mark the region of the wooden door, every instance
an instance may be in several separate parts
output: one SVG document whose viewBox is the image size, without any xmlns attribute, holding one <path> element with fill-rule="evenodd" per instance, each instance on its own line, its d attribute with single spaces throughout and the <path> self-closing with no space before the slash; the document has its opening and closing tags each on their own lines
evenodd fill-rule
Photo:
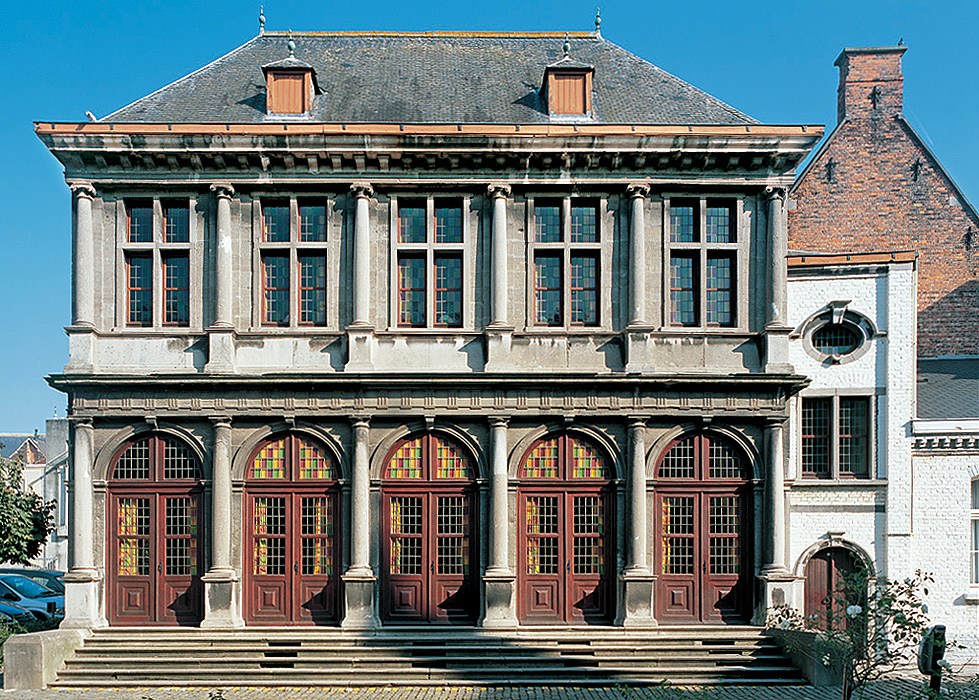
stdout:
<svg viewBox="0 0 979 700">
<path fill-rule="evenodd" d="M 200 621 L 202 594 L 199 526 L 202 521 L 200 491 L 150 493 L 145 490 L 113 491 L 110 501 L 110 529 L 109 604 L 109 622 L 123 624 L 164 624 L 195 625 Z"/>
<path fill-rule="evenodd" d="M 384 578 L 384 611 L 386 619 L 393 622 L 468 623 L 473 621 L 477 597 L 472 573 L 474 569 L 471 540 L 472 498 L 468 491 L 445 490 L 425 491 L 413 489 L 384 493 L 384 524 L 386 533 L 383 562 Z"/>
<path fill-rule="evenodd" d="M 744 498 L 736 492 L 708 492 L 667 492 L 657 495 L 657 508 L 660 530 L 656 551 L 659 581 L 656 596 L 656 617 L 662 623 L 727 622 L 742 621 L 745 615 L 748 579 L 746 568 L 744 528 Z"/>
<path fill-rule="evenodd" d="M 607 497 L 600 491 L 554 493 L 529 491 L 521 493 L 519 511 L 522 515 L 519 556 L 523 566 L 518 601 L 520 620 L 525 623 L 606 622 L 609 614 L 609 604 L 607 524 L 610 520 Z"/>
<path fill-rule="evenodd" d="M 249 565 L 246 596 L 246 616 L 249 623 L 276 625 L 333 623 L 338 619 L 338 591 L 335 545 L 336 539 L 336 492 L 289 493 L 273 492 L 248 494 L 248 521 L 249 526 L 248 557 Z"/>
<path fill-rule="evenodd" d="M 846 622 L 845 607 L 851 604 L 862 604 L 861 600 L 865 595 L 865 591 L 852 590 L 852 582 L 846 591 L 843 586 L 845 581 L 861 570 L 861 564 L 849 550 L 841 547 L 828 547 L 814 554 L 807 563 L 805 569 L 805 614 L 816 619 L 820 627 L 827 629 L 838 627 Z"/>
</svg>

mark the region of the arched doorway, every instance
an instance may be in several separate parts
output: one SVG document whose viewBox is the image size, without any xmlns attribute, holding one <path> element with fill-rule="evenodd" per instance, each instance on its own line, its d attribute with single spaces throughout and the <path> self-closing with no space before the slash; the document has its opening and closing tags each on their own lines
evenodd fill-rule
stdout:
<svg viewBox="0 0 979 700">
<path fill-rule="evenodd" d="M 850 622 L 844 611 L 850 605 L 863 605 L 867 594 L 865 577 L 858 575 L 865 573 L 866 567 L 862 560 L 848 548 L 836 546 L 829 546 L 821 549 L 811 556 L 805 567 L 805 614 L 823 629 L 841 628 Z"/>
<path fill-rule="evenodd" d="M 521 622 L 542 624 L 575 622 L 608 623 L 611 611 L 612 548 L 614 544 L 611 490 L 611 469 L 608 460 L 596 445 L 577 435 L 562 434 L 538 440 L 530 449 L 522 462 L 518 495 L 517 527 L 518 549 L 518 614 Z"/>
<path fill-rule="evenodd" d="M 107 602 L 107 616 L 111 624 L 134 625 L 197 625 L 201 619 L 202 603 L 203 544 L 202 531 L 204 521 L 200 462 L 191 448 L 177 437 L 156 433 L 132 439 L 120 449 L 113 460 L 108 485 Z"/>
<path fill-rule="evenodd" d="M 303 434 L 289 434 L 274 437 L 260 444 L 251 457 L 245 483 L 245 618 L 248 623 L 275 625 L 312 624 L 330 624 L 338 621 L 339 527 L 339 502 L 338 471 L 334 459 L 324 445 Z"/>
<path fill-rule="evenodd" d="M 751 608 L 751 578 L 749 548 L 751 537 L 748 464 L 741 451 L 717 433 L 704 432 L 680 436 L 668 446 L 656 469 L 656 506 L 657 534 L 655 555 L 657 582 L 655 596 L 656 619 L 662 623 L 721 622 L 742 622 Z"/>
<path fill-rule="evenodd" d="M 404 439 L 395 444 L 386 461 L 382 489 L 382 524 L 384 536 L 382 551 L 382 609 L 385 621 L 471 624 L 475 620 L 478 598 L 475 578 L 477 551 L 472 534 L 475 520 L 475 473 L 472 460 L 461 446 L 443 435 L 427 433 Z"/>
</svg>

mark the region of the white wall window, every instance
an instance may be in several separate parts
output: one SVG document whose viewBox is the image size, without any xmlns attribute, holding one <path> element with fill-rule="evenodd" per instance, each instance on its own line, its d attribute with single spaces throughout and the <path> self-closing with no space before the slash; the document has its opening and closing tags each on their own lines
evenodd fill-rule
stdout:
<svg viewBox="0 0 979 700">
<path fill-rule="evenodd" d="M 832 394 L 801 397 L 800 403 L 801 412 L 801 446 L 802 476 L 807 479 L 832 479 L 873 478 L 874 414 L 874 401 L 872 396 Z"/>
<path fill-rule="evenodd" d="M 970 563 L 970 581 L 973 586 L 979 586 L 979 477 L 974 477 L 971 483 L 971 516 L 970 520 L 971 540 Z"/>
</svg>

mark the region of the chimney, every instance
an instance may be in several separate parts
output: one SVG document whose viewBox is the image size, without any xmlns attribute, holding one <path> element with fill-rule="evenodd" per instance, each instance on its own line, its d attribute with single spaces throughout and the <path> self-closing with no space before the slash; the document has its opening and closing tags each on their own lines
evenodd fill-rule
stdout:
<svg viewBox="0 0 979 700">
<path fill-rule="evenodd" d="M 901 71 L 901 58 L 907 47 L 902 44 L 897 46 L 844 48 L 834 63 L 840 70 L 840 81 L 838 91 L 838 122 L 844 119 L 875 118 L 900 114 L 903 108 L 903 79 Z"/>
</svg>

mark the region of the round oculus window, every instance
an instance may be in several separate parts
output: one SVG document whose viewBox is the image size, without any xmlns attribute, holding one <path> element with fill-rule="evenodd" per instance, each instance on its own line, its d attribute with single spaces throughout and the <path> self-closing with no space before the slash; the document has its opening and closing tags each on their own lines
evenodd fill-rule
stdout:
<svg viewBox="0 0 979 700">
<path fill-rule="evenodd" d="M 826 355 L 837 356 L 846 355 L 854 351 L 860 345 L 860 336 L 857 330 L 843 324 L 828 324 L 820 327 L 812 333 L 811 340 L 812 347 L 818 352 Z"/>
</svg>

